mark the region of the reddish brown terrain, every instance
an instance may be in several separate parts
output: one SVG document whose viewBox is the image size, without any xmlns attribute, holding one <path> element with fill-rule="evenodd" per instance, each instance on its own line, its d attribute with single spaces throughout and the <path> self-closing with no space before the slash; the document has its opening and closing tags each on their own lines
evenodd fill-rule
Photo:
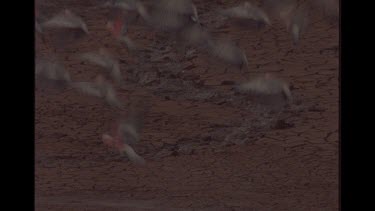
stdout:
<svg viewBox="0 0 375 211">
<path fill-rule="evenodd" d="M 50 16 L 66 7 L 79 15 L 86 21 L 90 34 L 59 48 L 54 45 L 55 34 L 46 31 L 43 39 L 36 34 L 36 56 L 56 55 L 71 74 L 73 81 L 92 81 L 101 71 L 99 67 L 78 60 L 76 54 L 95 50 L 104 46 L 120 58 L 120 65 L 126 83 L 123 87 L 115 86 L 120 100 L 126 105 L 123 111 L 113 109 L 97 98 L 83 95 L 69 88 L 59 92 L 37 89 L 35 93 L 35 196 L 36 210 L 328 210 L 338 210 L 338 163 L 339 139 L 338 134 L 339 112 L 339 24 L 328 20 L 318 11 L 311 11 L 310 24 L 298 45 L 294 46 L 291 35 L 279 20 L 272 18 L 272 25 L 260 29 L 235 25 L 218 17 L 215 10 L 236 5 L 240 1 L 206 0 L 195 1 L 201 21 L 214 37 L 225 37 L 235 41 L 245 51 L 249 61 L 249 73 L 243 73 L 237 68 L 213 58 L 198 50 L 191 51 L 191 55 L 184 57 L 175 47 L 174 39 L 147 26 L 140 20 L 129 26 L 129 37 L 141 45 L 155 50 L 147 52 L 129 52 L 124 44 L 116 42 L 105 27 L 108 9 L 86 9 L 100 1 L 63 0 L 51 1 L 41 9 Z M 127 116 L 127 108 L 132 101 L 142 97 L 152 106 L 144 119 L 145 123 L 140 143 L 133 148 L 147 161 L 145 166 L 137 166 L 130 162 L 127 157 L 111 150 L 102 143 L 101 136 L 111 130 L 114 121 L 121 115 Z M 290 82 L 293 99 L 291 103 L 280 107 L 263 104 L 245 94 L 237 94 L 228 81 L 240 83 L 264 73 L 271 73 Z"/>
</svg>

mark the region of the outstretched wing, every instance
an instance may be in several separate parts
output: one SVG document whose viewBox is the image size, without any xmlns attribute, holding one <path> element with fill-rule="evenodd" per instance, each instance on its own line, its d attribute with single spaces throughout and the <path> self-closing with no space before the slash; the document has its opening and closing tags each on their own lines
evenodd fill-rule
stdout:
<svg viewBox="0 0 375 211">
<path fill-rule="evenodd" d="M 106 102 L 111 106 L 115 107 L 120 108 L 122 107 L 122 103 L 118 100 L 115 90 L 113 89 L 111 85 L 107 84 L 105 90 L 106 88 L 105 92 L 105 96 L 104 97 Z"/>
<path fill-rule="evenodd" d="M 249 16 L 247 10 L 242 6 L 236 6 L 231 8 L 220 10 L 219 13 L 220 14 L 227 17 L 232 18 L 249 18 Z"/>
<path fill-rule="evenodd" d="M 96 84 L 89 82 L 75 82 L 71 84 L 71 88 L 72 87 L 82 93 L 90 96 L 101 97 L 102 97 L 102 92 Z"/>
<path fill-rule="evenodd" d="M 108 62 L 102 55 L 95 53 L 84 53 L 80 55 L 80 58 L 87 61 L 100 66 L 105 68 L 109 68 L 109 66 Z"/>
<path fill-rule="evenodd" d="M 49 20 L 43 23 L 42 26 L 42 27 L 53 28 L 79 28 L 83 30 L 84 32 L 88 34 L 88 30 L 86 25 L 83 20 L 79 17 L 75 15 L 70 11 L 68 10 L 66 10 L 56 15 Z"/>
<path fill-rule="evenodd" d="M 127 36 L 121 36 L 120 39 L 120 41 L 124 42 L 129 50 L 136 50 L 137 48 L 137 46 L 133 40 L 132 40 Z"/>
</svg>

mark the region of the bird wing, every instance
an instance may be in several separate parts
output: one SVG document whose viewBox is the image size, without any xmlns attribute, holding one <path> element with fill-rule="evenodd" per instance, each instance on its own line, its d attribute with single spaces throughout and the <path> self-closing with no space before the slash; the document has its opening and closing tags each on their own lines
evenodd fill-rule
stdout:
<svg viewBox="0 0 375 211">
<path fill-rule="evenodd" d="M 286 84 L 284 84 L 283 87 L 283 92 L 286 97 L 288 100 L 292 100 L 292 95 L 288 85 Z"/>
<path fill-rule="evenodd" d="M 294 42 L 295 43 L 297 43 L 300 37 L 300 34 L 304 31 L 305 31 L 308 24 L 308 11 L 306 7 L 302 6 L 295 10 L 290 20 L 289 25 L 286 26 L 291 28 L 288 28 L 288 30 L 291 30 L 293 36 Z"/>
<path fill-rule="evenodd" d="M 122 105 L 118 99 L 114 90 L 112 87 L 113 86 L 107 85 L 107 88 L 104 89 L 106 89 L 105 94 L 105 100 L 109 105 L 114 107 L 121 108 L 122 106 Z"/>
<path fill-rule="evenodd" d="M 62 66 L 58 64 L 57 63 L 54 67 L 53 71 L 54 71 L 55 78 L 52 79 L 58 80 L 62 80 L 68 82 L 72 81 L 71 80 L 71 78 L 69 72 Z"/>
<path fill-rule="evenodd" d="M 89 82 L 73 82 L 71 86 L 76 89 L 80 92 L 87 95 L 98 97 L 102 97 L 102 92 L 96 84 Z"/>
<path fill-rule="evenodd" d="M 67 10 L 63 12 L 59 14 L 58 14 L 42 24 L 43 27 L 56 28 L 61 28 L 59 27 L 66 28 L 80 28 L 86 32 L 87 34 L 88 32 L 87 27 L 86 25 L 81 18 L 75 15 L 71 12 L 68 10 Z"/>
<path fill-rule="evenodd" d="M 293 15 L 291 19 L 292 19 L 291 22 L 296 25 L 302 30 L 304 30 L 306 27 L 308 23 L 308 8 L 304 5 L 301 6 L 295 10 Z"/>
<path fill-rule="evenodd" d="M 134 101 L 133 101 L 131 105 L 130 106 L 128 115 L 126 119 L 127 120 L 122 120 L 119 129 L 120 134 L 127 134 L 133 137 L 134 141 L 138 143 L 139 137 L 139 135 L 142 131 L 144 124 L 144 118 L 146 114 L 149 110 L 150 106 L 148 101 L 144 99 L 138 99 Z"/>
<path fill-rule="evenodd" d="M 120 41 L 123 41 L 126 45 L 129 50 L 136 50 L 137 48 L 137 46 L 133 40 L 132 40 L 127 36 L 121 36 L 120 39 Z"/>
<path fill-rule="evenodd" d="M 262 78 L 259 78 L 255 79 L 246 83 L 241 84 L 239 88 L 243 91 L 250 91 L 259 93 L 263 93 L 267 92 L 267 84 L 266 84 L 264 79 Z"/>
<path fill-rule="evenodd" d="M 46 79 L 55 80 L 60 80 L 67 81 L 67 82 L 71 80 L 69 72 L 67 72 L 65 68 L 61 65 L 56 62 L 44 61 L 41 60 L 36 62 L 36 66 L 35 68 L 36 70 L 36 74 L 45 77 Z"/>
<path fill-rule="evenodd" d="M 69 10 L 67 10 L 65 11 L 65 15 L 72 23 L 76 23 L 77 25 L 77 27 L 81 28 L 87 35 L 89 32 L 87 28 L 87 26 L 85 22 L 84 22 L 82 18 L 73 13 Z"/>
<path fill-rule="evenodd" d="M 210 50 L 213 56 L 215 56 L 224 60 L 231 63 L 239 63 L 236 61 L 239 61 L 243 59 L 241 54 L 241 50 L 232 42 L 228 41 L 216 41 L 210 46 Z"/>
<path fill-rule="evenodd" d="M 130 106 L 128 118 L 128 122 L 129 121 L 133 124 L 135 128 L 138 133 L 142 133 L 141 132 L 144 126 L 144 119 L 147 113 L 150 111 L 151 107 L 151 102 L 146 98 L 142 98 L 142 97 L 133 101 L 131 105 Z"/>
<path fill-rule="evenodd" d="M 111 76 L 116 82 L 121 83 L 122 79 L 122 77 L 120 69 L 119 61 L 112 56 L 106 49 L 100 47 L 99 54 L 92 54 L 96 57 L 100 57 L 100 61 L 99 59 L 96 60 L 99 61 L 101 62 L 96 63 L 101 66 L 106 68 L 110 73 Z"/>
<path fill-rule="evenodd" d="M 73 22 L 70 18 L 68 18 L 63 14 L 58 14 L 42 24 L 45 27 L 62 27 L 73 28 L 80 27 L 80 26 L 77 22 Z"/>
<path fill-rule="evenodd" d="M 238 6 L 230 8 L 221 10 L 220 13 L 221 15 L 232 18 L 249 18 L 248 10 L 242 6 Z"/>
<path fill-rule="evenodd" d="M 129 121 L 129 119 L 126 119 L 128 120 L 122 122 L 119 126 L 119 131 L 120 136 L 125 143 L 130 144 L 137 144 L 139 141 L 139 134 L 133 122 Z"/>
<path fill-rule="evenodd" d="M 92 63 L 100 66 L 105 68 L 109 68 L 109 65 L 107 60 L 102 55 L 95 53 L 84 53 L 80 55 L 81 59 L 88 61 Z"/>
<path fill-rule="evenodd" d="M 144 158 L 143 158 L 136 153 L 132 147 L 126 144 L 125 145 L 125 149 L 124 151 L 127 156 L 131 162 L 132 162 L 139 165 L 144 165 L 145 163 L 145 162 Z"/>
<path fill-rule="evenodd" d="M 255 6 L 251 6 L 248 11 L 249 16 L 253 18 L 255 20 L 260 20 L 268 24 L 269 26 L 270 24 L 270 20 L 267 14 L 264 10 L 259 7 Z"/>
<path fill-rule="evenodd" d="M 116 82 L 117 83 L 121 84 L 123 82 L 122 75 L 120 69 L 119 63 L 117 61 L 113 63 L 111 72 L 111 76 Z"/>
<path fill-rule="evenodd" d="M 113 7 L 129 11 L 132 11 L 136 9 L 135 1 L 127 1 L 121 0 L 123 1 L 116 1 L 113 6 Z"/>
<path fill-rule="evenodd" d="M 207 31 L 206 31 L 201 27 L 197 24 L 194 24 L 194 25 L 186 27 L 185 28 L 181 33 L 182 37 L 182 39 L 186 42 L 190 44 L 206 44 L 206 43 L 210 38 L 210 36 Z"/>
<path fill-rule="evenodd" d="M 246 91 L 251 91 L 260 94 L 278 94 L 285 91 L 284 90 L 285 82 L 279 79 L 275 78 L 271 78 L 259 77 L 247 83 L 242 84 L 240 87 L 241 90 Z"/>
</svg>

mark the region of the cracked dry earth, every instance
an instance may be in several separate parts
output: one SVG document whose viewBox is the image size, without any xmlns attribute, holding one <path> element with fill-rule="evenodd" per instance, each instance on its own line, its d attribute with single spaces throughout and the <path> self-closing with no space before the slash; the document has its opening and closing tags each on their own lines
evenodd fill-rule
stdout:
<svg viewBox="0 0 375 211">
<path fill-rule="evenodd" d="M 236 68 L 213 59 L 196 49 L 189 49 L 185 56 L 175 49 L 176 44 L 166 34 L 152 30 L 140 20 L 129 26 L 129 37 L 142 46 L 147 46 L 148 51 L 130 53 L 123 44 L 116 42 L 104 27 L 108 10 L 100 9 L 86 10 L 96 2 L 68 0 L 64 4 L 82 17 L 87 23 L 91 36 L 80 38 L 61 49 L 53 45 L 54 34 L 46 36 L 43 44 L 41 37 L 36 37 L 36 57 L 55 53 L 71 74 L 74 81 L 92 81 L 101 70 L 97 67 L 76 59 L 76 54 L 96 50 L 101 47 L 106 47 L 119 57 L 122 72 L 127 83 L 122 87 L 116 87 L 120 99 L 127 107 L 134 98 L 146 97 L 153 107 L 145 117 L 145 124 L 140 143 L 133 148 L 148 162 L 145 166 L 135 166 L 125 157 L 108 149 L 101 141 L 101 135 L 110 130 L 114 120 L 121 114 L 126 116 L 127 108 L 122 112 L 111 109 L 98 99 L 81 95 L 69 89 L 59 92 L 35 91 L 35 196 L 36 210 L 338 210 L 339 92 L 339 60 L 338 56 L 339 34 L 339 24 L 328 21 L 318 12 L 312 12 L 311 25 L 302 37 L 298 46 L 294 46 L 291 37 L 280 22 L 275 19 L 272 26 L 258 30 L 234 25 L 217 17 L 214 12 L 219 8 L 235 5 L 239 1 L 195 1 L 202 22 L 215 37 L 226 37 L 236 41 L 245 51 L 249 60 L 250 73 L 242 73 Z M 290 82 L 294 101 L 288 105 L 272 106 L 261 103 L 246 95 L 235 93 L 229 84 L 242 82 L 264 73 L 272 73 Z M 52 14 L 63 6 L 62 1 L 54 1 L 43 8 L 47 14 Z"/>
</svg>

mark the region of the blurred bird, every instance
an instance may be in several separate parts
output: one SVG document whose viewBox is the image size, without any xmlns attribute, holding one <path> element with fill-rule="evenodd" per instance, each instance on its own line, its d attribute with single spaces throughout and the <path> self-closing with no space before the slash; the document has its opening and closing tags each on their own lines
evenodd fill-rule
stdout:
<svg viewBox="0 0 375 211">
<path fill-rule="evenodd" d="M 137 144 L 139 141 L 139 135 L 137 131 L 137 126 L 136 128 L 135 123 L 129 120 L 127 121 L 123 121 L 125 122 L 120 123 L 119 128 L 119 133 L 121 133 L 124 139 L 125 143 L 130 144 Z"/>
<path fill-rule="evenodd" d="M 103 134 L 102 136 L 102 140 L 104 144 L 119 151 L 121 153 L 125 153 L 131 162 L 132 162 L 139 165 L 143 165 L 146 163 L 145 162 L 144 158 L 143 158 L 137 154 L 131 146 L 121 141 L 121 137 L 116 136 L 114 137 L 111 136 L 107 134 Z"/>
<path fill-rule="evenodd" d="M 240 70 L 243 70 L 243 68 L 247 68 L 245 69 L 248 70 L 248 61 L 247 56 L 246 56 L 244 51 L 237 46 L 234 42 L 226 40 L 210 40 L 208 43 L 208 50 L 210 54 L 228 63 L 233 64 L 239 66 Z"/>
<path fill-rule="evenodd" d="M 98 75 L 94 83 L 92 82 L 73 82 L 71 83 L 71 87 L 78 90 L 80 92 L 87 95 L 96 97 L 104 99 L 106 103 L 108 103 L 110 106 L 118 108 L 122 108 L 122 104 L 120 102 L 117 98 L 115 91 L 112 86 L 111 84 L 107 83 L 101 75 Z"/>
<path fill-rule="evenodd" d="M 293 37 L 293 41 L 295 45 L 298 44 L 299 39 L 300 41 L 301 33 L 303 33 L 305 31 L 308 25 L 308 11 L 309 11 L 306 6 L 307 5 L 301 5 L 293 11 L 291 18 L 287 20 L 286 24 L 287 28 L 287 30 L 291 32 Z"/>
<path fill-rule="evenodd" d="M 150 107 L 144 99 L 137 101 L 133 102 L 130 107 L 128 117 L 125 119 L 120 119 L 115 125 L 115 136 L 113 137 L 107 134 L 103 134 L 102 139 L 105 144 L 120 151 L 121 152 L 125 152 L 129 159 L 133 162 L 137 164 L 145 164 L 144 159 L 137 154 L 131 146 L 139 143 L 141 130 L 142 132 L 144 117 L 148 111 Z"/>
<path fill-rule="evenodd" d="M 138 143 L 140 138 L 140 135 L 139 135 L 142 131 L 144 123 L 143 124 L 145 114 L 146 114 L 149 107 L 144 103 L 146 102 L 139 101 L 132 104 L 129 110 L 130 110 L 128 116 L 125 120 L 120 120 L 117 128 L 117 135 L 121 138 L 124 143 L 132 145 Z"/>
<path fill-rule="evenodd" d="M 98 53 L 94 52 L 84 53 L 80 55 L 80 58 L 87 61 L 100 66 L 104 68 L 104 70 L 108 71 L 110 76 L 114 81 L 120 85 L 124 84 L 123 83 L 123 80 L 122 75 L 120 69 L 119 61 L 112 56 L 108 51 L 103 48 L 100 48 Z"/>
<path fill-rule="evenodd" d="M 211 39 L 210 35 L 201 25 L 197 24 L 193 24 L 185 27 L 180 31 L 177 34 L 177 39 L 178 45 L 175 47 L 177 47 L 177 51 L 183 55 L 185 55 L 187 48 L 190 47 L 198 48 L 203 50 L 207 49 L 208 45 L 208 43 Z"/>
<path fill-rule="evenodd" d="M 78 16 L 74 14 L 70 11 L 70 10 L 66 9 L 65 10 L 59 13 L 53 17 L 49 20 L 41 24 L 43 28 L 63 28 L 80 29 L 86 33 L 87 34 L 89 34 L 86 23 Z"/>
<path fill-rule="evenodd" d="M 133 40 L 132 40 L 126 35 L 127 31 L 127 28 L 124 21 L 123 17 L 120 14 L 113 22 L 112 20 L 108 21 L 106 26 L 110 31 L 115 38 L 116 39 L 122 42 L 124 42 L 128 49 L 129 50 L 131 51 L 139 49 L 138 48 L 138 47 Z"/>
<path fill-rule="evenodd" d="M 36 60 L 35 71 L 37 82 L 38 82 L 43 86 L 49 87 L 50 86 L 60 89 L 61 89 L 65 88 L 69 86 L 71 82 L 71 78 L 69 73 L 62 65 L 55 61 L 44 59 L 38 59 Z"/>
<path fill-rule="evenodd" d="M 247 1 L 242 4 L 238 6 L 226 9 L 219 11 L 220 14 L 228 18 L 245 19 L 250 19 L 255 21 L 259 23 L 260 24 L 264 24 L 271 25 L 270 19 L 269 18 L 267 14 L 260 8 L 253 4 Z"/>
<path fill-rule="evenodd" d="M 294 45 L 298 44 L 299 38 L 300 40 L 301 35 L 306 29 L 308 25 L 309 6 L 308 2 L 304 2 L 300 4 L 295 0 L 278 0 L 280 1 L 272 0 L 265 0 L 264 3 L 265 7 L 271 10 L 276 16 L 282 20 L 286 27 L 288 32 L 292 34 Z"/>
<path fill-rule="evenodd" d="M 190 16 L 190 17 L 193 21 L 198 23 L 199 21 L 199 19 L 197 9 L 193 2 L 190 0 L 161 0 L 157 3 L 156 7 L 160 10 L 163 11 L 172 12 L 179 15 L 183 15 Z"/>
<path fill-rule="evenodd" d="M 110 0 L 112 1 L 108 1 L 101 6 L 105 6 L 104 7 L 118 8 L 122 10 L 129 11 L 135 11 L 136 9 L 136 2 L 137 4 L 138 0 Z"/>
<path fill-rule="evenodd" d="M 146 6 L 139 2 L 136 4 L 137 10 L 141 17 L 150 25 L 156 28 L 169 31 L 177 31 L 189 24 L 199 22 L 197 10 L 193 3 L 189 0 L 161 0 L 156 2 L 152 5 L 146 8 Z"/>
<path fill-rule="evenodd" d="M 269 74 L 265 74 L 265 75 L 254 79 L 246 83 L 241 84 L 236 88 L 240 91 L 247 92 L 251 92 L 263 95 L 272 95 L 283 94 L 284 97 L 288 100 L 292 100 L 292 96 L 289 87 L 288 83 Z"/>
<path fill-rule="evenodd" d="M 211 38 L 209 34 L 201 25 L 197 24 L 193 24 L 185 27 L 179 32 L 179 38 L 188 45 L 198 46 L 202 46 L 202 45 L 206 46 L 208 42 Z"/>
<path fill-rule="evenodd" d="M 111 0 L 98 7 L 103 7 L 108 8 L 110 9 L 110 13 L 109 11 L 110 16 L 115 15 L 118 13 L 124 14 L 126 17 L 128 25 L 130 23 L 136 22 L 139 18 L 140 16 L 137 11 L 136 5 L 138 1 L 139 0 Z"/>
</svg>

